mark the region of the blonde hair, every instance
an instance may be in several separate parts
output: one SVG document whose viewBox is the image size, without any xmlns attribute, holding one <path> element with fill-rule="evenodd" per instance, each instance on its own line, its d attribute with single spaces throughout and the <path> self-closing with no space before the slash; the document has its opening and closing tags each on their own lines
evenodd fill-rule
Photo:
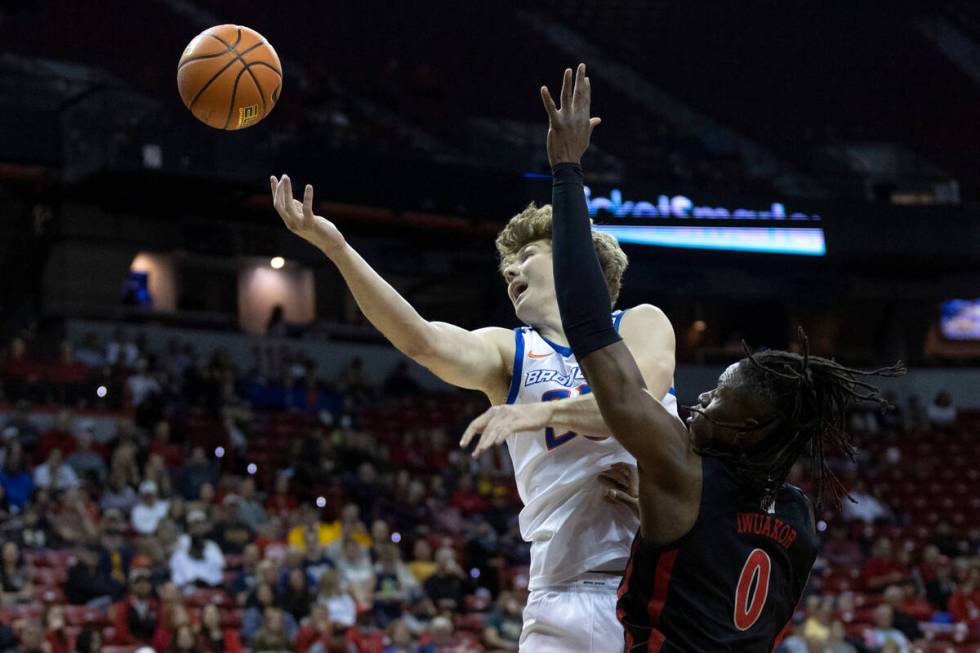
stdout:
<svg viewBox="0 0 980 653">
<path fill-rule="evenodd" d="M 514 216 L 498 235 L 495 243 L 500 259 L 499 269 L 502 273 L 518 254 L 523 247 L 532 242 L 544 239 L 550 242 L 552 238 L 552 206 L 548 204 L 538 207 L 533 201 L 520 213 Z M 628 265 L 628 258 L 615 238 L 608 234 L 592 231 L 593 244 L 610 294 L 611 303 L 615 307 L 621 288 L 623 275 Z"/>
</svg>

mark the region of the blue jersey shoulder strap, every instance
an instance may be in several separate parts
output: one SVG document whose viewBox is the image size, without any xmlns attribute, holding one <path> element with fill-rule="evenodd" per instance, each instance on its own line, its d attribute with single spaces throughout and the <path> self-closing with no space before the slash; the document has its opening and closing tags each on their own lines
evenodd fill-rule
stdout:
<svg viewBox="0 0 980 653">
<path fill-rule="evenodd" d="M 520 388 L 523 368 L 524 354 L 525 345 L 524 340 L 524 332 L 523 328 L 519 327 L 514 329 L 515 337 L 515 349 L 512 373 L 512 379 L 506 403 L 513 404 L 517 397 Z"/>
</svg>

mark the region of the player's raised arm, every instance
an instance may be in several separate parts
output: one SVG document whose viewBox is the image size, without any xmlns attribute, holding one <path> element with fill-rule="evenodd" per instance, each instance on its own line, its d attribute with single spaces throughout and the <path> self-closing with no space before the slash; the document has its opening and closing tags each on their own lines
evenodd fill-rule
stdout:
<svg viewBox="0 0 980 653">
<path fill-rule="evenodd" d="M 562 109 L 556 107 L 546 87 L 542 87 L 542 98 L 549 116 L 548 151 L 554 174 L 553 201 L 553 256 L 557 297 L 565 334 L 589 382 L 603 418 L 616 438 L 636 457 L 640 467 L 655 467 L 661 483 L 669 484 L 674 472 L 683 476 L 687 467 L 688 448 L 685 428 L 657 400 L 647 387 L 644 376 L 632 354 L 608 320 L 609 295 L 593 246 L 579 161 L 588 146 L 592 129 L 598 124 L 598 118 L 590 118 L 590 86 L 583 64 L 577 70 L 574 89 L 571 69 L 565 72 L 561 97 Z"/>
<path fill-rule="evenodd" d="M 499 327 L 469 331 L 451 324 L 427 321 L 352 248 L 334 224 L 313 212 L 313 186 L 306 185 L 303 202 L 294 199 L 290 178 L 284 174 L 280 179 L 270 177 L 274 206 L 288 228 L 318 248 L 337 266 L 361 310 L 370 322 L 398 349 L 448 383 L 464 388 L 484 391 L 493 402 L 502 401 L 508 389 L 514 338 L 511 331 Z"/>
</svg>

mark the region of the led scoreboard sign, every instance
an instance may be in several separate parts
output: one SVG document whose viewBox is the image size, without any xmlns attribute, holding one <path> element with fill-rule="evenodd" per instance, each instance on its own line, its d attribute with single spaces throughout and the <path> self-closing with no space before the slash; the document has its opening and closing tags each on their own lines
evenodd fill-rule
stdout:
<svg viewBox="0 0 980 653">
<path fill-rule="evenodd" d="M 656 201 L 624 201 L 620 190 L 612 189 L 607 197 L 593 195 L 590 187 L 584 187 L 589 216 L 605 220 L 593 228 L 617 237 L 620 242 L 671 247 L 821 256 L 826 253 L 826 248 L 820 216 L 814 213 L 788 212 L 781 202 L 771 202 L 765 210 L 698 205 L 689 197 L 682 195 L 659 195 Z M 757 226 L 731 226 L 731 222 L 756 222 Z M 719 221 L 714 225 L 707 225 L 707 221 Z M 653 219 L 659 224 L 647 224 Z M 666 219 L 670 224 L 659 223 Z"/>
</svg>

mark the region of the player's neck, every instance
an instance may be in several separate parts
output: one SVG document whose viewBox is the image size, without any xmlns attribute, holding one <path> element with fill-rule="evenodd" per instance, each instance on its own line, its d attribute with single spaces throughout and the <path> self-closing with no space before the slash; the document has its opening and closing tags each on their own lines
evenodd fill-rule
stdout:
<svg viewBox="0 0 980 653">
<path fill-rule="evenodd" d="M 554 320 L 549 320 L 533 325 L 539 334 L 550 341 L 563 346 L 568 346 L 568 342 L 565 336 L 562 326 L 560 318 Z"/>
</svg>

